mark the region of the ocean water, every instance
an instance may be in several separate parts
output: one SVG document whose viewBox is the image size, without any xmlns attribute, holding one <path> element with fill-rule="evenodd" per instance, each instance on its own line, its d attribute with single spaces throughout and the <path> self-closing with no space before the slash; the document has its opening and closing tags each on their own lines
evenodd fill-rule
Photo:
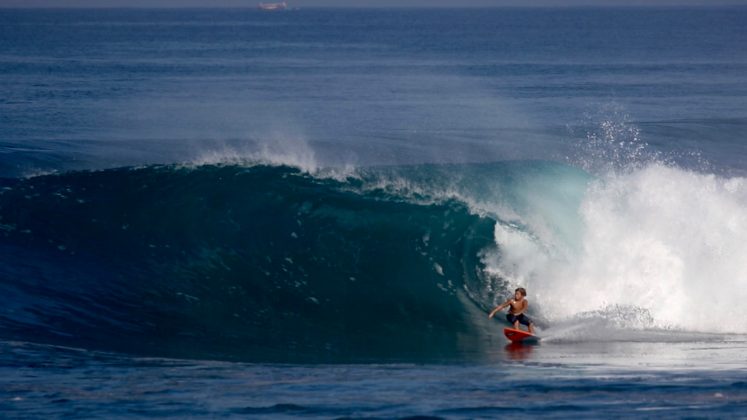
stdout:
<svg viewBox="0 0 747 420">
<path fill-rule="evenodd" d="M 0 10 L 0 416 L 8 418 L 98 417 L 441 418 L 654 416 L 673 417 L 744 417 L 747 409 L 747 68 L 747 7 L 697 8 L 303 9 L 271 14 L 248 9 L 130 10 Z M 538 345 L 509 345 L 501 333 L 506 322 L 485 315 L 519 286 L 525 286 L 541 340 Z"/>
</svg>

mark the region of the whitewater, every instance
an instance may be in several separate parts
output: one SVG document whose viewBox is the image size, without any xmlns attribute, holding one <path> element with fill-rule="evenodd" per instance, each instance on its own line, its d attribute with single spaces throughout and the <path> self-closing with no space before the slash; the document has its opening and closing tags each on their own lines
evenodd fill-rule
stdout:
<svg viewBox="0 0 747 420">
<path fill-rule="evenodd" d="M 735 6 L 695 8 L 313 9 L 267 14 L 251 9 L 0 9 L 0 418 L 39 418 L 472 418 L 521 417 L 741 417 L 747 407 L 747 261 L 747 115 L 746 8 Z M 488 312 L 524 286 L 541 340 L 535 345 L 510 345 L 503 335 L 504 316 L 488 319 Z"/>
<path fill-rule="evenodd" d="M 747 192 L 744 178 L 723 178 L 709 174 L 702 174 L 658 164 L 654 164 L 630 173 L 614 175 L 590 182 L 577 207 L 576 220 L 557 220 L 559 226 L 540 217 L 522 219 L 531 229 L 518 229 L 509 224 L 496 224 L 495 243 L 503 251 L 488 269 L 511 280 L 512 284 L 524 284 L 537 292 L 537 300 L 547 318 L 558 321 L 591 314 L 626 317 L 622 310 L 641 311 L 649 316 L 643 319 L 634 316 L 630 328 L 668 328 L 702 332 L 745 333 L 743 300 L 747 291 L 744 282 L 747 267 L 743 261 L 747 214 Z M 573 237 L 567 237 L 562 230 L 565 224 L 581 227 Z M 547 212 L 557 211 L 551 206 Z"/>
</svg>

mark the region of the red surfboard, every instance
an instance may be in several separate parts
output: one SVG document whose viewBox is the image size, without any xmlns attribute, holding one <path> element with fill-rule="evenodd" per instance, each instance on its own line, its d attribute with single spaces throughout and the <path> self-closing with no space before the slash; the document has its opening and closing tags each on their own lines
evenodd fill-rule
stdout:
<svg viewBox="0 0 747 420">
<path fill-rule="evenodd" d="M 510 328 L 504 328 L 504 334 L 508 339 L 514 343 L 517 343 L 525 341 L 536 341 L 540 338 L 526 331 Z"/>
</svg>

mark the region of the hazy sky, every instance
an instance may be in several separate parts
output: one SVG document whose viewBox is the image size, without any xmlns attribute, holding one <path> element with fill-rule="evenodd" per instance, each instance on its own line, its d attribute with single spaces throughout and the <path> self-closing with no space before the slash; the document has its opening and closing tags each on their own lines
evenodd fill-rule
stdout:
<svg viewBox="0 0 747 420">
<path fill-rule="evenodd" d="M 747 5 L 747 0 L 288 0 L 289 5 L 296 7 L 390 7 L 394 6 L 415 7 L 473 7 L 496 6 L 583 6 L 593 5 L 600 6 L 620 6 L 624 5 L 643 6 L 665 6 L 680 5 L 687 6 L 694 5 L 743 4 Z M 0 0 L 0 7 L 255 7 L 259 0 Z"/>
</svg>

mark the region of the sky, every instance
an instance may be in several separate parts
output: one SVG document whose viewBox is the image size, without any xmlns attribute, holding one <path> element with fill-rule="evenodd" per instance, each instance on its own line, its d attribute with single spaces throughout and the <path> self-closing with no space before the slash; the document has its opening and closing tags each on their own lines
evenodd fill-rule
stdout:
<svg viewBox="0 0 747 420">
<path fill-rule="evenodd" d="M 297 7 L 450 7 L 551 6 L 672 6 L 735 5 L 747 4 L 747 0 L 287 0 L 290 6 Z M 0 0 L 0 7 L 255 7 L 260 0 Z M 268 2 L 281 0 L 263 0 Z"/>
</svg>

